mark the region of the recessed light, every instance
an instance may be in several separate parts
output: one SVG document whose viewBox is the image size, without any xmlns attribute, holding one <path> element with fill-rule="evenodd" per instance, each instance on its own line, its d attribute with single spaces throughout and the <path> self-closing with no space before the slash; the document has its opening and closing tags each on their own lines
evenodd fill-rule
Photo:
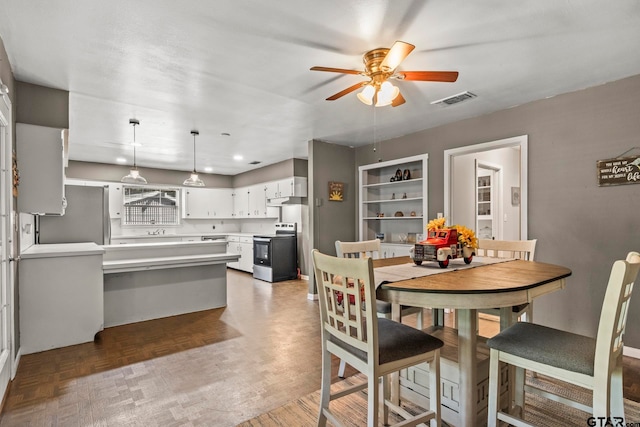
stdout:
<svg viewBox="0 0 640 427">
<path fill-rule="evenodd" d="M 115 160 L 119 163 L 126 163 L 127 160 L 125 159 L 127 158 L 119 157 Z"/>
<path fill-rule="evenodd" d="M 234 155 L 233 158 L 234 160 L 239 161 L 243 160 L 243 156 L 241 155 Z"/>
<path fill-rule="evenodd" d="M 213 168 L 211 167 L 205 167 L 204 169 L 204 173 L 205 172 L 209 173 L 213 171 Z"/>
</svg>

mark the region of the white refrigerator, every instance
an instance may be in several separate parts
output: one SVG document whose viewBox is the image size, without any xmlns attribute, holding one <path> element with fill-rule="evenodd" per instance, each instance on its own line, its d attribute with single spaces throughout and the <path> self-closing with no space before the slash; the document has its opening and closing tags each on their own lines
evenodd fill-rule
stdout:
<svg viewBox="0 0 640 427">
<path fill-rule="evenodd" d="M 106 245 L 110 244 L 109 190 L 107 186 L 87 186 L 65 185 L 65 196 L 67 205 L 63 215 L 46 215 L 37 217 L 36 230 L 36 243 L 42 244 L 94 242 L 99 245 Z"/>
</svg>

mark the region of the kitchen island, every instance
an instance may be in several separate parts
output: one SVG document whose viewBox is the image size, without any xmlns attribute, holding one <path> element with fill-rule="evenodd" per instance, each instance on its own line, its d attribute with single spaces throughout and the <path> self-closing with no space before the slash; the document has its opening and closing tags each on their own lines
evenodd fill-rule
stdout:
<svg viewBox="0 0 640 427">
<path fill-rule="evenodd" d="M 103 260 L 104 284 L 104 327 L 113 326 L 226 306 L 227 295 L 226 268 L 227 262 L 238 261 L 239 255 L 226 252 L 227 245 L 225 240 L 206 240 L 190 242 L 164 242 L 106 245 Z"/>
</svg>

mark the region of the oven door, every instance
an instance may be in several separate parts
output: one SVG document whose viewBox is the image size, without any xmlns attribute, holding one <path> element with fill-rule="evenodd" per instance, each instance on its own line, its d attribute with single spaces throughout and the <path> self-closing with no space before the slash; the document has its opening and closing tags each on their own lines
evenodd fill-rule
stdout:
<svg viewBox="0 0 640 427">
<path fill-rule="evenodd" d="M 272 251 L 272 239 L 269 237 L 260 237 L 256 236 L 253 240 L 254 266 L 255 265 L 263 266 L 267 267 L 271 267 Z"/>
</svg>

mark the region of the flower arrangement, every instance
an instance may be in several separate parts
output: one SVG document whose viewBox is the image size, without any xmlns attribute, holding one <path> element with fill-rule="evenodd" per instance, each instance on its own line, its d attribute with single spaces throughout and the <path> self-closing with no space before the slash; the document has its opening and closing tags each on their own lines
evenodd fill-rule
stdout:
<svg viewBox="0 0 640 427">
<path fill-rule="evenodd" d="M 442 218 L 433 219 L 429 221 L 426 227 L 427 231 L 430 232 L 436 230 L 448 228 L 456 228 L 458 237 L 458 242 L 465 246 L 475 249 L 478 247 L 477 239 L 473 230 L 465 226 L 461 225 L 454 225 L 450 227 L 446 227 L 446 220 L 443 216 Z"/>
</svg>

